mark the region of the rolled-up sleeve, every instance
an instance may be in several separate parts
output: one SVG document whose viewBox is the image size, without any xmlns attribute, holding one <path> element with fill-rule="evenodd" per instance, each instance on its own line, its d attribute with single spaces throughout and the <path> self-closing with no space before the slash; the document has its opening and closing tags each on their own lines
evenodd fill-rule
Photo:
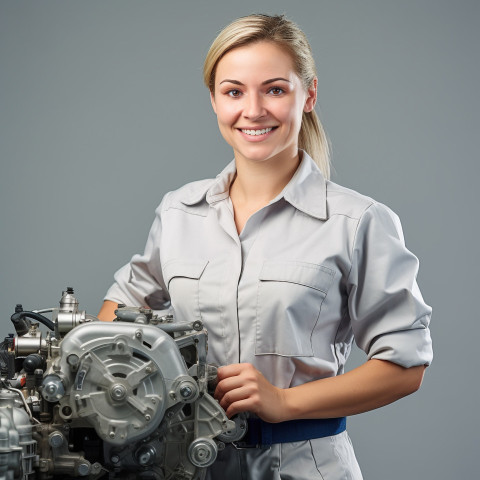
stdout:
<svg viewBox="0 0 480 480">
<path fill-rule="evenodd" d="M 115 281 L 108 291 L 104 299 L 113 301 L 117 303 L 123 303 L 130 306 L 148 306 L 153 309 L 158 310 L 165 310 L 168 308 L 170 299 L 163 279 L 160 258 L 161 220 L 162 206 L 164 202 L 162 202 L 156 211 L 155 219 L 150 230 L 143 254 L 137 254 L 132 257 L 131 261 L 118 270 L 113 277 Z"/>
<path fill-rule="evenodd" d="M 352 265 L 348 282 L 348 305 L 351 324 L 357 345 L 366 352 L 369 358 L 387 360 L 405 367 L 430 364 L 432 357 L 432 344 L 428 326 L 430 321 L 431 309 L 424 301 L 417 284 L 418 260 L 405 246 L 400 220 L 390 209 L 380 203 L 373 203 L 364 212 L 358 223 L 352 254 Z"/>
</svg>

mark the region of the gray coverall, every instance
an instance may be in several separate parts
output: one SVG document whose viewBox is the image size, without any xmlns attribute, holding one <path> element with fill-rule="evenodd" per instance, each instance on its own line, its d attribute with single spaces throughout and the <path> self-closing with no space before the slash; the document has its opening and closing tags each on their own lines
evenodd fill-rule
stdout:
<svg viewBox="0 0 480 480">
<path fill-rule="evenodd" d="M 252 363 L 274 386 L 287 388 L 315 380 L 342 374 L 353 340 L 372 358 L 386 360 L 407 367 L 430 364 L 432 348 L 428 326 L 432 309 L 424 303 L 416 282 L 418 260 L 405 246 L 399 219 L 390 209 L 370 198 L 326 180 L 308 154 L 303 151 L 303 158 L 294 176 L 277 197 L 249 218 L 241 234 L 237 234 L 229 192 L 236 170 L 234 160 L 216 178 L 192 183 L 166 195 L 158 208 L 143 254 L 137 255 L 115 274 L 115 282 L 104 297 L 115 302 L 161 309 L 170 300 L 177 321 L 201 320 L 209 332 L 208 362 L 219 365 L 243 362 Z M 270 449 L 234 451 L 232 446 L 226 449 L 211 469 L 209 479 L 314 479 L 333 480 L 362 478 L 347 431 L 334 436 L 302 442 L 273 445 Z"/>
</svg>

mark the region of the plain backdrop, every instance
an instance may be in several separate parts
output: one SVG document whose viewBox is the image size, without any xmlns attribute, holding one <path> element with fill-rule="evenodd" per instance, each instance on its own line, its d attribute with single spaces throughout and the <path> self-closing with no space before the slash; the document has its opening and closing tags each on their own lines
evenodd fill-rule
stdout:
<svg viewBox="0 0 480 480">
<path fill-rule="evenodd" d="M 9 318 L 17 302 L 30 309 L 56 306 L 64 288 L 74 286 L 82 308 L 96 315 L 114 271 L 142 249 L 156 208 L 164 193 L 187 182 L 216 175 L 233 156 L 219 134 L 202 77 L 202 62 L 211 42 L 221 28 L 236 17 L 255 12 L 285 13 L 305 30 L 316 56 L 319 78 L 318 110 L 332 144 L 333 180 L 389 205 L 402 219 L 407 245 L 420 259 L 419 282 L 425 298 L 434 308 L 432 327 L 435 357 L 419 392 L 388 407 L 349 419 L 349 430 L 366 480 L 432 480 L 473 479 L 478 475 L 479 390 L 478 359 L 479 320 L 477 316 L 479 252 L 478 182 L 480 1 L 474 0 L 249 1 L 56 0 L 0 0 L 0 338 L 13 331 Z M 350 369 L 365 359 L 362 352 L 353 353 Z"/>
</svg>

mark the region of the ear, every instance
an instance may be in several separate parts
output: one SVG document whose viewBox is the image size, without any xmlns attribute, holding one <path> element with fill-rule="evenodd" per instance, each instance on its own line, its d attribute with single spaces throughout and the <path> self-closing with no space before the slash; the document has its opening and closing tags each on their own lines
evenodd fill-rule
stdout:
<svg viewBox="0 0 480 480">
<path fill-rule="evenodd" d="M 304 112 L 310 112 L 313 110 L 316 103 L 317 97 L 317 86 L 318 82 L 317 77 L 315 77 L 312 82 L 310 86 L 307 90 L 307 95 L 304 107 Z"/>
<path fill-rule="evenodd" d="M 212 107 L 215 114 L 217 114 L 215 102 L 214 94 L 211 90 L 210 92 L 210 98 Z"/>
</svg>

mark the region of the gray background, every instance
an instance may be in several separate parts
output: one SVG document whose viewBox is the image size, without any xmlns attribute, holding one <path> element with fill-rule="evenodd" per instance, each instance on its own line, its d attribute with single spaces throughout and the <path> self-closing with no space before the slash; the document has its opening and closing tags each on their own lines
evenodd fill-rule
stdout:
<svg viewBox="0 0 480 480">
<path fill-rule="evenodd" d="M 233 18 L 253 12 L 286 13 L 306 31 L 315 53 L 319 74 L 319 111 L 333 146 L 334 181 L 385 202 L 401 216 L 408 246 L 422 260 L 419 281 L 426 300 L 434 306 L 433 333 L 436 356 L 419 393 L 377 411 L 350 418 L 349 427 L 366 480 L 422 479 L 427 480 L 475 478 L 478 470 L 479 395 L 477 342 L 480 331 L 476 311 L 479 226 L 477 208 L 479 113 L 479 1 L 435 1 L 303 1 L 265 0 L 234 2 L 216 1 L 0 1 L 0 305 L 2 337 L 13 330 L 8 319 L 17 301 L 30 309 L 56 305 L 64 287 L 74 285 L 83 308 L 95 315 L 115 270 L 142 248 L 156 207 L 164 193 L 189 181 L 214 176 L 233 156 L 220 136 L 201 77 L 203 57 L 217 32 Z M 350 367 L 364 360 L 361 354 L 355 351 Z"/>
</svg>

